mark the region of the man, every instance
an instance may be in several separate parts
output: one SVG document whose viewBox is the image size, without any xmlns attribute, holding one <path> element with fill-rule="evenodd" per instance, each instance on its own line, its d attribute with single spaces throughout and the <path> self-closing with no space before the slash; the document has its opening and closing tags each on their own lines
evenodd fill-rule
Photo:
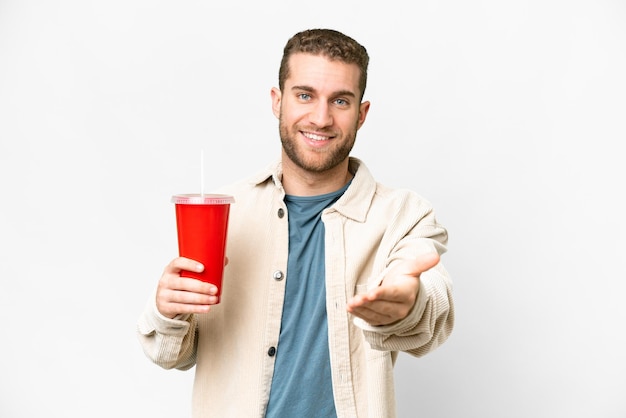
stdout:
<svg viewBox="0 0 626 418">
<path fill-rule="evenodd" d="M 285 46 L 279 74 L 279 88 L 271 89 L 272 109 L 278 119 L 282 150 L 281 160 L 249 179 L 219 190 L 236 198 L 231 209 L 226 266 L 221 301 L 217 305 L 216 286 L 193 279 L 179 277 L 182 270 L 201 271 L 203 267 L 193 260 L 177 257 L 166 268 L 138 324 L 138 334 L 146 355 L 160 367 L 186 369 L 196 366 L 193 400 L 193 417 L 395 417 L 393 366 L 400 350 L 421 357 L 445 341 L 453 329 L 454 315 L 450 278 L 439 260 L 447 245 L 447 231 L 437 222 L 431 205 L 415 193 L 388 188 L 375 182 L 363 162 L 348 156 L 371 105 L 363 101 L 369 57 L 364 47 L 338 31 L 317 29 L 295 34 Z"/>
</svg>

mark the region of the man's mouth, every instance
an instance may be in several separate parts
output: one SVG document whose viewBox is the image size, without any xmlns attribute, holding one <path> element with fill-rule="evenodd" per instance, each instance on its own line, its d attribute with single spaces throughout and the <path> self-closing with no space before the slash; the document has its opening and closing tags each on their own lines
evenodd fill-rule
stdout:
<svg viewBox="0 0 626 418">
<path fill-rule="evenodd" d="M 309 139 L 315 141 L 323 141 L 328 140 L 332 137 L 331 136 L 321 135 L 308 132 L 302 132 L 303 136 L 304 136 Z"/>
</svg>

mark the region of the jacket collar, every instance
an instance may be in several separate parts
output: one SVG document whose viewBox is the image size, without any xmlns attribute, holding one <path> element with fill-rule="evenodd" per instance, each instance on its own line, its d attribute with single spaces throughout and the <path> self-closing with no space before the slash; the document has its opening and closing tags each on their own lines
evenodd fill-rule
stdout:
<svg viewBox="0 0 626 418">
<path fill-rule="evenodd" d="M 376 189 L 376 183 L 369 170 L 362 161 L 354 157 L 350 157 L 349 162 L 349 170 L 355 175 L 349 187 L 343 195 L 328 211 L 335 210 L 345 216 L 358 222 L 364 222 L 372 202 Z M 271 179 L 276 187 L 284 193 L 281 181 L 282 177 L 282 163 L 278 161 L 270 164 L 251 178 L 251 184 L 255 186 L 259 186 Z"/>
</svg>

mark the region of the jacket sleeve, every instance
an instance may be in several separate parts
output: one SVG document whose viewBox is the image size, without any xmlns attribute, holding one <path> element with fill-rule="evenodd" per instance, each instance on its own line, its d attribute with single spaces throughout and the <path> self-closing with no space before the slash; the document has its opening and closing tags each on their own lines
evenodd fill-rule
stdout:
<svg viewBox="0 0 626 418">
<path fill-rule="evenodd" d="M 361 328 L 367 341 L 374 349 L 388 351 L 403 351 L 415 356 L 422 356 L 435 349 L 447 340 L 454 327 L 454 308 L 451 279 L 441 260 L 436 266 L 420 275 L 420 286 L 415 304 L 406 318 L 392 324 L 381 326 L 373 326 L 358 317 L 354 320 L 356 325 Z M 428 252 L 436 251 L 441 255 L 447 251 L 447 230 L 437 223 L 431 206 L 424 206 L 423 201 L 420 205 L 404 204 L 398 210 L 398 215 L 390 227 L 389 232 L 382 242 L 378 256 L 378 274 L 369 281 L 368 288 L 380 285 L 386 273 L 402 260 L 413 258 Z"/>
<path fill-rule="evenodd" d="M 197 323 L 195 315 L 189 315 L 172 319 L 165 317 L 157 311 L 155 299 L 157 295 L 153 294 L 137 322 L 137 334 L 141 347 L 148 358 L 156 364 L 165 369 L 176 368 L 182 370 L 187 370 L 195 365 L 196 357 L 196 331 Z"/>
</svg>

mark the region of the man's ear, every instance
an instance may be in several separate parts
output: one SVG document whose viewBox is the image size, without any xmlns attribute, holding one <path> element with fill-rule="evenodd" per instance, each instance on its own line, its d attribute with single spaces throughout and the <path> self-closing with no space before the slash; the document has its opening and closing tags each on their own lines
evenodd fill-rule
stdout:
<svg viewBox="0 0 626 418">
<path fill-rule="evenodd" d="M 362 126 L 365 121 L 368 112 L 370 107 L 370 102 L 368 101 L 364 101 L 366 102 L 361 103 L 359 109 L 359 114 L 358 118 L 357 131 Z"/>
<path fill-rule="evenodd" d="M 278 118 L 280 117 L 280 109 L 281 101 L 282 97 L 281 92 L 278 88 L 274 87 L 271 90 L 272 110 L 277 119 Z"/>
</svg>

